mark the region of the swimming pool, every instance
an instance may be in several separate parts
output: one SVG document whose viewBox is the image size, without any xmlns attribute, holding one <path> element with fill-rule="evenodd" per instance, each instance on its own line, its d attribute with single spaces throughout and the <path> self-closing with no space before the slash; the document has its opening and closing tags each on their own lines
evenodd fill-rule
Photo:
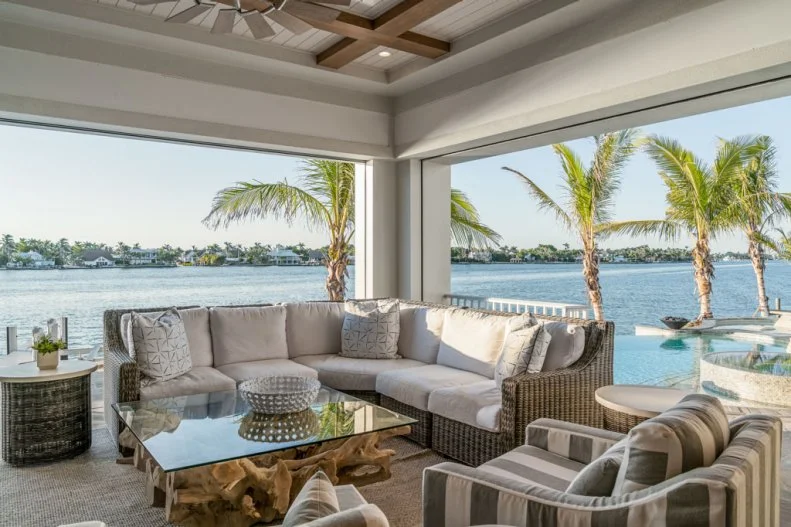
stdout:
<svg viewBox="0 0 791 527">
<path fill-rule="evenodd" d="M 785 347 L 734 340 L 720 337 L 698 335 L 694 336 L 669 338 L 656 336 L 616 335 L 615 340 L 614 369 L 614 383 L 619 384 L 643 384 L 661 386 L 669 386 L 698 391 L 700 387 L 700 359 L 705 354 L 716 352 L 743 352 L 778 353 L 785 352 Z"/>
</svg>

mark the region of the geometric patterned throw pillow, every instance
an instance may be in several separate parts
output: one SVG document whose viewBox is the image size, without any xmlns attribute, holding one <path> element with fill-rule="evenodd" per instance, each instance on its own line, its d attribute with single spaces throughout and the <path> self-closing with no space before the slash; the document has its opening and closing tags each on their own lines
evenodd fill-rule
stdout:
<svg viewBox="0 0 791 527">
<path fill-rule="evenodd" d="M 400 358 L 398 354 L 398 341 L 400 330 L 400 314 L 399 303 L 397 299 L 385 300 L 349 301 L 345 303 L 345 316 L 342 328 L 342 347 L 340 356 L 351 358 L 382 359 L 391 359 Z"/>
<path fill-rule="evenodd" d="M 192 367 L 191 355 L 183 321 L 177 310 L 173 307 L 157 317 L 153 317 L 135 312 L 131 313 L 129 328 L 129 342 L 133 342 L 134 356 L 140 371 L 147 379 L 149 383 L 161 382 L 177 377 L 190 371 Z"/>
<path fill-rule="evenodd" d="M 510 323 L 505 337 L 500 355 L 496 364 L 494 377 L 497 386 L 501 387 L 504 379 L 529 372 L 534 373 L 540 372 L 551 338 L 550 334 L 546 331 L 543 324 L 527 325 L 518 323 L 522 317 L 517 317 Z"/>
</svg>

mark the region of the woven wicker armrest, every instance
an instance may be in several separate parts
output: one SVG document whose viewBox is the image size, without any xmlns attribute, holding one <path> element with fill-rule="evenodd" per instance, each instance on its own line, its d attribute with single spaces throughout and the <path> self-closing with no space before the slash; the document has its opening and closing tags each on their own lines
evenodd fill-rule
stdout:
<svg viewBox="0 0 791 527">
<path fill-rule="evenodd" d="M 537 447 L 552 453 L 560 455 L 579 462 L 587 464 L 599 457 L 608 449 L 626 436 L 622 434 L 583 425 L 550 419 L 539 419 L 527 425 L 526 436 L 526 445 Z"/>
<path fill-rule="evenodd" d="M 116 442 L 122 426 L 111 405 L 120 402 L 138 401 L 140 396 L 140 374 L 135 360 L 131 358 L 123 347 L 106 345 L 104 352 L 104 399 L 105 421 L 113 438 Z"/>
</svg>

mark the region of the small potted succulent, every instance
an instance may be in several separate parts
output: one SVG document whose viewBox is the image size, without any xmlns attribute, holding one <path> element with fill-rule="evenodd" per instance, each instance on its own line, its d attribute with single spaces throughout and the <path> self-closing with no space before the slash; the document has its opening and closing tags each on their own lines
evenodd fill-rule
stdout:
<svg viewBox="0 0 791 527">
<path fill-rule="evenodd" d="M 66 345 L 64 341 L 60 339 L 56 340 L 47 335 L 42 335 L 37 338 L 32 347 L 36 352 L 36 359 L 37 367 L 42 370 L 55 369 L 59 366 L 59 350 L 66 349 Z"/>
</svg>

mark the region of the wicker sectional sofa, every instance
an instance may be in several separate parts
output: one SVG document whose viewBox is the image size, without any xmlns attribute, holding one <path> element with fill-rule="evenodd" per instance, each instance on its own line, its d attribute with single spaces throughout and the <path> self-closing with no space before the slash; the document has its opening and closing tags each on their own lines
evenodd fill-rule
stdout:
<svg viewBox="0 0 791 527">
<path fill-rule="evenodd" d="M 192 355 L 193 371 L 169 381 L 152 384 L 143 383 L 135 361 L 128 353 L 125 338 L 131 309 L 106 311 L 104 315 L 105 391 L 106 421 L 115 438 L 122 427 L 111 408 L 111 403 L 229 390 L 245 379 L 265 375 L 314 375 L 324 384 L 417 419 L 410 438 L 447 456 L 470 465 L 479 465 L 523 443 L 526 425 L 537 418 L 551 418 L 600 427 L 603 415 L 593 396 L 596 388 L 612 383 L 614 324 L 587 320 L 537 316 L 538 320 L 562 327 L 567 323 L 584 332 L 584 349 L 580 358 L 569 367 L 507 378 L 499 390 L 493 379 L 493 364 L 476 356 L 479 349 L 497 346 L 512 315 L 401 300 L 400 313 L 399 359 L 384 360 L 340 358 L 341 330 L 345 311 L 343 303 L 303 302 L 290 304 L 218 307 L 180 307 Z M 139 312 L 162 312 L 162 308 L 133 310 Z"/>
</svg>

